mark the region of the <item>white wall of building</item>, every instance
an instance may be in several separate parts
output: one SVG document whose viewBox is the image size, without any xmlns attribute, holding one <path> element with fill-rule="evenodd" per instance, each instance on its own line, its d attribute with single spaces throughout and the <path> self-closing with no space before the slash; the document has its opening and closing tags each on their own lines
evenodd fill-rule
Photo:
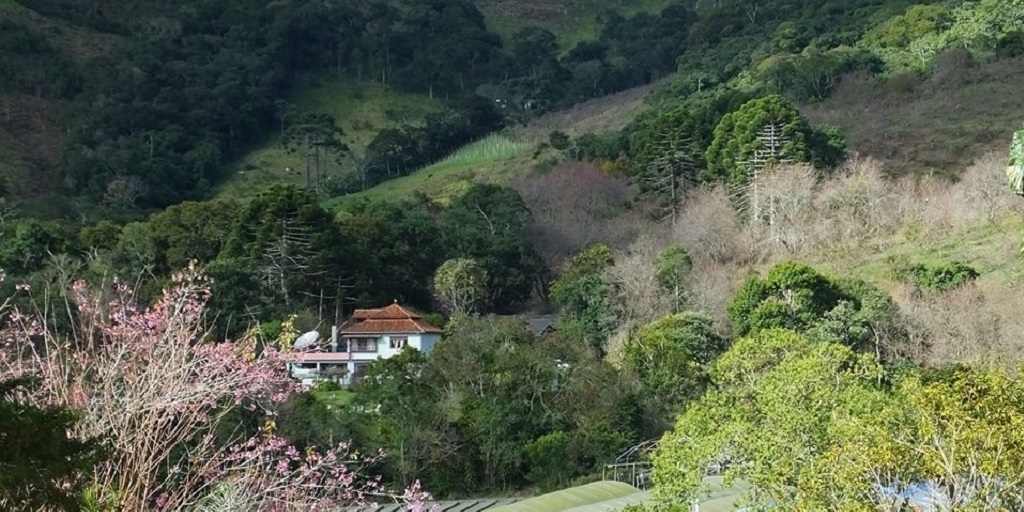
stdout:
<svg viewBox="0 0 1024 512">
<path fill-rule="evenodd" d="M 415 334 L 385 334 L 377 337 L 377 352 L 362 352 L 352 351 L 350 355 L 349 370 L 346 381 L 347 385 L 352 383 L 352 376 L 356 374 L 356 365 L 365 364 L 380 359 L 387 359 L 397 355 L 407 346 L 428 354 L 432 351 L 441 338 L 441 333 L 417 333 Z M 347 343 L 346 339 L 339 343 L 342 351 Z M 351 337 L 371 337 L 369 336 L 358 336 L 352 335 Z M 405 346 L 400 342 L 405 339 Z"/>
</svg>

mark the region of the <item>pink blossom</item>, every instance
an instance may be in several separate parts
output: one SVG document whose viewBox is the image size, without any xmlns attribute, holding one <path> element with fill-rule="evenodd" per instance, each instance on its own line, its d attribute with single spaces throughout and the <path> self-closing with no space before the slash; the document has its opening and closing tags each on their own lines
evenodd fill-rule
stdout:
<svg viewBox="0 0 1024 512">
<path fill-rule="evenodd" d="M 411 511 L 430 498 L 415 485 L 400 495 L 387 494 L 378 478 L 360 474 L 359 469 L 372 466 L 384 453 L 369 456 L 354 454 L 345 443 L 328 450 L 301 452 L 270 432 L 221 447 L 212 435 L 230 403 L 261 411 L 269 402 L 285 400 L 299 389 L 287 375 L 284 362 L 288 355 L 271 347 L 258 353 L 254 339 L 215 342 L 204 328 L 205 307 L 210 294 L 207 279 L 192 265 L 175 275 L 160 299 L 149 308 L 137 300 L 131 288 L 116 280 L 107 290 L 96 290 L 77 280 L 70 289 L 78 313 L 72 338 L 50 332 L 40 320 L 0 303 L 0 369 L 6 375 L 37 374 L 42 384 L 32 397 L 37 403 L 71 405 L 80 409 L 82 416 L 74 434 L 83 437 L 101 436 L 113 447 L 108 459 L 94 468 L 92 485 L 102 493 L 110 493 L 122 509 L 176 510 L 195 503 L 218 486 L 229 482 L 243 494 L 253 510 L 322 509 L 344 503 L 366 504 L 380 498 L 409 502 Z M 153 468 L 171 468 L 165 472 L 154 472 Z M 188 445 L 184 454 L 177 448 Z"/>
</svg>

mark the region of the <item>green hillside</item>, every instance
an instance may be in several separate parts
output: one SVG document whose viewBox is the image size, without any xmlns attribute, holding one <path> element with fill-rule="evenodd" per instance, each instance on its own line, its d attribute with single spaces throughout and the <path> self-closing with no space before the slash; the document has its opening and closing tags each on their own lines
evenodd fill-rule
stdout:
<svg viewBox="0 0 1024 512">
<path fill-rule="evenodd" d="M 341 140 L 352 152 L 351 156 L 334 166 L 333 173 L 347 172 L 353 158 L 362 157 L 367 145 L 380 130 L 405 125 L 420 125 L 427 115 L 440 109 L 441 102 L 425 96 L 401 92 L 376 83 L 357 81 L 353 79 L 328 74 L 309 78 L 297 88 L 288 100 L 294 105 L 295 112 L 325 112 L 332 115 L 341 131 Z M 286 150 L 281 144 L 278 132 L 267 138 L 263 146 L 249 152 L 230 166 L 228 175 L 218 189 L 217 194 L 226 197 L 248 197 L 269 185 L 286 184 L 305 185 L 304 160 L 300 152 Z"/>
<path fill-rule="evenodd" d="M 596 39 L 599 34 L 600 26 L 597 16 L 606 11 L 619 13 L 624 16 L 630 16 L 644 12 L 656 12 L 670 3 L 670 0 L 562 0 L 540 1 L 502 0 L 473 0 L 484 15 L 490 28 L 507 40 L 524 27 L 542 27 L 558 35 L 560 48 L 567 51 L 581 41 Z"/>
<path fill-rule="evenodd" d="M 1024 86 L 1024 58 L 1019 57 L 986 62 L 960 58 L 940 60 L 932 76 L 924 79 L 904 76 L 887 80 L 873 80 L 853 75 L 843 81 L 832 96 L 821 102 L 804 105 L 801 109 L 812 121 L 831 124 L 840 128 L 847 138 L 849 145 L 857 154 L 882 160 L 893 174 L 934 174 L 954 176 L 988 150 L 1005 150 L 1009 134 L 1020 126 L 1019 92 Z"/>
<path fill-rule="evenodd" d="M 328 207 L 337 208 L 365 199 L 372 200 L 399 201 L 413 197 L 417 193 L 423 193 L 442 204 L 449 202 L 452 197 L 460 194 L 470 184 L 476 182 L 503 184 L 523 174 L 532 165 L 528 155 L 531 145 L 502 135 L 494 135 L 463 147 L 445 159 L 405 176 L 389 180 L 365 191 L 347 195 L 327 201 Z"/>
<path fill-rule="evenodd" d="M 29 209 L 45 216 L 62 216 L 79 207 L 93 216 L 99 203 L 116 203 L 108 187 L 120 189 L 138 176 L 144 194 L 132 200 L 141 208 L 214 192 L 245 196 L 270 183 L 303 183 L 303 177 L 283 171 L 296 166 L 293 158 L 279 150 L 270 103 L 287 99 L 301 111 L 326 111 L 335 117 L 355 158 L 380 129 L 418 123 L 454 92 L 466 89 L 465 77 L 457 78 L 458 87 L 418 81 L 425 68 L 394 69 L 395 79 L 388 77 L 389 60 L 372 45 L 341 58 L 341 45 L 366 45 L 366 39 L 342 43 L 324 42 L 328 50 L 309 47 L 324 28 L 299 28 L 302 24 L 334 23 L 313 8 L 288 8 L 285 2 L 232 7 L 248 13 L 273 36 L 293 39 L 285 45 L 272 46 L 274 51 L 289 48 L 285 69 L 259 71 L 267 83 L 229 94 L 234 105 L 195 126 L 171 113 L 185 114 L 193 107 L 173 104 L 181 97 L 141 98 L 124 112 L 149 103 L 157 112 L 135 116 L 154 126 L 130 127 L 115 118 L 116 108 L 96 117 L 88 113 L 100 99 L 125 98 L 134 94 L 153 95 L 160 87 L 153 82 L 131 92 L 113 90 L 125 84 L 153 79 L 159 73 L 150 67 L 165 59 L 186 75 L 195 72 L 188 66 L 220 66 L 208 58 L 195 59 L 179 52 L 183 39 L 161 49 L 151 43 L 194 31 L 219 30 L 192 24 L 203 19 L 216 20 L 221 8 L 197 9 L 148 0 L 126 2 L 73 0 L 1 0 L 0 50 L 6 53 L 0 64 L 9 82 L 0 87 L 0 105 L 6 113 L 0 135 L 0 182 Z M 559 35 L 558 45 L 564 51 L 580 40 L 598 37 L 595 13 L 606 8 L 626 15 L 659 9 L 665 2 L 571 2 L 531 4 L 480 1 L 486 25 L 505 38 L 526 26 L 544 26 Z M 255 47 L 237 49 L 226 43 L 221 58 L 251 67 L 268 66 L 257 62 L 268 54 Z M 203 164 L 183 164 L 187 153 L 205 141 L 221 139 L 218 156 L 202 147 Z M 151 170 L 135 169 L 121 162 L 146 160 L 154 148 L 173 152 Z M 31 200 L 44 194 L 70 195 L 64 212 L 49 208 L 51 201 L 42 200 L 37 211 Z M 382 1 L 398 16 L 417 16 L 410 0 Z M 120 149 L 89 136 L 120 129 Z M 396 42 L 422 52 L 437 38 L 413 39 Z M 468 44 L 473 38 L 473 13 L 463 14 L 467 34 L 452 36 Z M 175 129 L 160 135 L 163 143 L 144 133 L 163 133 L 168 122 L 183 127 L 185 138 Z M 236 123 L 245 131 L 224 125 L 226 116 L 242 116 Z M 216 92 L 189 93 L 215 103 Z M 70 139 L 85 146 L 62 154 Z M 364 4 L 344 8 L 367 15 Z M 88 71 L 95 65 L 108 66 L 101 75 Z M 440 72 L 435 81 L 439 82 L 458 73 Z M 406 38 L 399 23 L 393 26 L 397 37 Z M 145 49 L 126 60 L 124 51 Z M 191 74 L 194 85 L 208 80 Z M 167 52 L 161 56 L 147 56 L 145 52 Z M 461 65 L 466 59 L 457 56 L 452 62 Z M 339 20 L 353 17 L 336 11 Z M 457 148 L 445 148 L 439 158 Z M 268 42 L 246 41 L 243 46 Z M 440 100 L 430 98 L 436 89 Z M 225 18 L 231 24 L 240 18 Z"/>
</svg>

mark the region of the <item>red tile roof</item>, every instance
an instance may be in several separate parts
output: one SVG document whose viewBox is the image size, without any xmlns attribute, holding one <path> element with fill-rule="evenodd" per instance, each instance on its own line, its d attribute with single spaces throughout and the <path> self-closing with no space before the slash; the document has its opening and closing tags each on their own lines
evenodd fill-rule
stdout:
<svg viewBox="0 0 1024 512">
<path fill-rule="evenodd" d="M 351 319 L 341 326 L 340 334 L 344 335 L 357 334 L 421 333 L 442 333 L 443 331 L 427 322 L 420 316 L 400 306 L 397 302 L 386 307 L 377 309 L 358 309 L 354 311 Z"/>
</svg>

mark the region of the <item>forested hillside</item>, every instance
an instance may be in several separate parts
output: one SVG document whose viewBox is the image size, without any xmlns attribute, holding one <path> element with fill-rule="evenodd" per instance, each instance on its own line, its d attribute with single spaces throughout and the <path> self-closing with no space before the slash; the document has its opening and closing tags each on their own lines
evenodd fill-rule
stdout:
<svg viewBox="0 0 1024 512">
<path fill-rule="evenodd" d="M 805 510 L 891 508 L 925 493 L 959 510 L 1021 508 L 1023 388 L 1016 374 L 1024 328 L 1015 309 L 1024 272 L 1020 249 L 1024 132 L 1017 92 L 1024 84 L 1024 3 L 1020 0 L 695 1 L 307 0 L 0 0 L 0 370 L 0 435 L 53 440 L 43 475 L 31 449 L 14 454 L 10 481 L 0 480 L 0 508 L 175 509 L 330 509 L 340 502 L 391 500 L 419 507 L 424 489 L 443 498 L 533 494 L 598 479 L 603 465 L 637 443 L 662 439 L 652 455 L 655 508 L 687 506 L 711 473 L 739 477 L 757 504 L 785 503 Z M 397 301 L 445 331 L 432 353 L 408 350 L 360 369 L 360 381 L 344 390 L 329 380 L 301 390 L 283 371 L 300 333 L 341 325 L 358 308 L 378 308 Z M 554 331 L 534 332 L 524 319 L 552 314 Z"/>
</svg>

